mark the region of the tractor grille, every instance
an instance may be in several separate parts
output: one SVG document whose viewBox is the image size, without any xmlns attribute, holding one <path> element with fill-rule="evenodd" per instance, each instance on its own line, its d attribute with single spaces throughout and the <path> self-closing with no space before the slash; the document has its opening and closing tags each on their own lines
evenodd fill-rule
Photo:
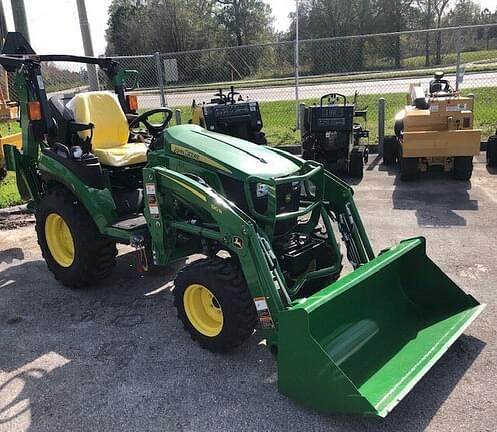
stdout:
<svg viewBox="0 0 497 432">
<path fill-rule="evenodd" d="M 300 191 L 301 187 L 300 183 L 296 184 L 289 183 L 277 186 L 276 192 L 277 196 L 277 214 L 280 214 L 297 211 L 300 203 Z M 222 175 L 221 180 L 226 193 L 227 198 L 232 201 L 243 211 L 250 215 L 247 200 L 244 193 L 243 183 L 239 181 Z M 263 214 L 267 211 L 268 203 L 267 195 L 258 197 L 257 194 L 257 187 L 256 183 L 252 183 L 250 189 L 254 206 L 258 212 Z M 291 231 L 297 222 L 296 218 L 278 222 L 275 231 L 276 235 L 282 234 L 286 232 Z"/>
</svg>

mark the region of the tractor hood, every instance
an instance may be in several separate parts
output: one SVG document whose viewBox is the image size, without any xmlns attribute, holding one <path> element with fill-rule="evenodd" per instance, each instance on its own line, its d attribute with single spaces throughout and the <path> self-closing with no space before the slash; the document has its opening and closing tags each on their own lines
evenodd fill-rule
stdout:
<svg viewBox="0 0 497 432">
<path fill-rule="evenodd" d="M 300 168 L 294 163 L 265 146 L 256 145 L 248 141 L 222 134 L 211 132 L 197 125 L 179 125 L 167 129 L 165 133 L 166 150 L 183 158 L 192 159 L 198 163 L 205 164 L 229 175 L 235 175 L 240 173 L 248 175 L 255 175 L 265 178 L 271 178 L 287 176 L 293 174 Z"/>
</svg>

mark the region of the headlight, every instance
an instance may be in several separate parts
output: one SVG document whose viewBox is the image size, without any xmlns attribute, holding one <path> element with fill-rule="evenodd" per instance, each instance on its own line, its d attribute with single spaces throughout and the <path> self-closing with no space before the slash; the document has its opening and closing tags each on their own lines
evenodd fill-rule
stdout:
<svg viewBox="0 0 497 432">
<path fill-rule="evenodd" d="M 263 183 L 257 183 L 256 186 L 256 196 L 257 198 L 261 198 L 267 196 L 268 194 L 268 185 Z"/>
</svg>

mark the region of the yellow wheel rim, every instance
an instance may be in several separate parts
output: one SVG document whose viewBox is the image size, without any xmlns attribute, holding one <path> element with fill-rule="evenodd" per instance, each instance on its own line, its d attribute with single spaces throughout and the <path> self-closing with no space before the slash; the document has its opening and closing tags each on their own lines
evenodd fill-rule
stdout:
<svg viewBox="0 0 497 432">
<path fill-rule="evenodd" d="M 71 266 L 74 260 L 75 251 L 73 238 L 68 226 L 62 217 L 54 212 L 48 215 L 45 221 L 45 236 L 48 248 L 54 260 L 61 266 L 66 268 Z"/>
<path fill-rule="evenodd" d="M 199 284 L 192 284 L 187 287 L 184 293 L 183 298 L 184 308 L 187 316 L 190 322 L 197 331 L 206 336 L 211 337 L 215 337 L 222 331 L 224 319 L 222 310 L 220 304 L 210 290 L 203 285 Z"/>
</svg>

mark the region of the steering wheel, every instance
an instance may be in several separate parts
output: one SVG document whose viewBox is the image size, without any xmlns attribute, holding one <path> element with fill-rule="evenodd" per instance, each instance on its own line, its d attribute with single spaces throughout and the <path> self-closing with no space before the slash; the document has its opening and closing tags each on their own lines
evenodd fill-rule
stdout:
<svg viewBox="0 0 497 432">
<path fill-rule="evenodd" d="M 131 130 L 137 127 L 141 123 L 143 123 L 148 131 L 153 137 L 157 137 L 161 133 L 162 133 L 167 126 L 173 115 L 173 111 L 168 108 L 158 108 L 146 112 L 140 115 L 132 120 L 129 125 L 129 129 Z M 161 123 L 151 123 L 148 119 L 152 116 L 159 113 L 166 114 L 165 120 Z"/>
</svg>

